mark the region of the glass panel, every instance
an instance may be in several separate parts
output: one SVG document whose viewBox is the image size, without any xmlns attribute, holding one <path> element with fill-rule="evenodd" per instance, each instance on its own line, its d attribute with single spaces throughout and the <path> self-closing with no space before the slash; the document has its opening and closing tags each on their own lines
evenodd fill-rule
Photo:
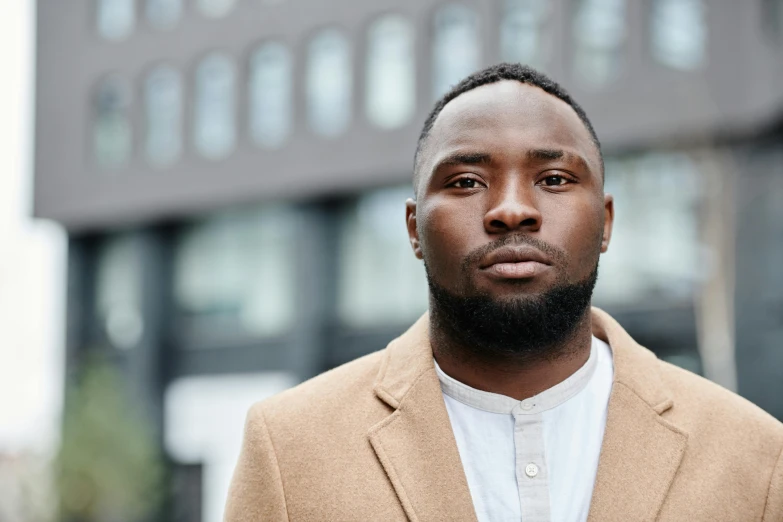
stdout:
<svg viewBox="0 0 783 522">
<path fill-rule="evenodd" d="M 408 122 L 413 115 L 415 107 L 415 65 L 414 30 L 411 22 L 399 15 L 386 15 L 374 22 L 369 29 L 368 36 L 365 109 L 369 120 L 379 127 L 389 129 L 399 127 Z"/>
<path fill-rule="evenodd" d="M 360 327 L 409 323 L 426 310 L 428 305 L 428 290 L 423 263 L 415 257 L 409 244 L 405 222 L 405 200 L 412 195 L 411 188 L 406 186 L 371 192 L 362 197 L 342 215 L 340 250 L 338 310 L 341 322 L 349 326 Z"/>
<path fill-rule="evenodd" d="M 135 24 L 135 0 L 98 0 L 96 14 L 96 23 L 99 34 L 104 38 L 117 41 L 127 38 L 133 31 Z"/>
<path fill-rule="evenodd" d="M 177 160 L 181 151 L 182 93 L 181 77 L 178 72 L 169 66 L 160 66 L 149 73 L 146 79 L 144 87 L 145 93 L 146 139 L 145 147 L 148 160 L 154 164 L 162 166 L 169 165 Z"/>
<path fill-rule="evenodd" d="M 205 157 L 216 159 L 227 156 L 234 149 L 236 138 L 236 73 L 234 65 L 228 56 L 215 53 L 203 59 L 196 72 L 194 139 L 197 150 Z"/>
<path fill-rule="evenodd" d="M 142 314 L 142 268 L 140 252 L 132 235 L 122 235 L 107 240 L 99 250 L 97 262 L 96 291 L 96 305 L 98 317 L 110 342 L 115 347 L 121 349 L 130 349 L 136 346 L 141 339 L 144 331 L 144 324 Z"/>
<path fill-rule="evenodd" d="M 343 33 L 336 29 L 324 29 L 315 35 L 309 43 L 306 84 L 306 93 L 309 123 L 314 132 L 324 136 L 333 137 L 343 133 L 350 123 L 352 98 L 352 69 L 350 43 Z"/>
<path fill-rule="evenodd" d="M 197 0 L 196 4 L 199 11 L 206 16 L 215 18 L 227 15 L 233 8 L 235 6 L 236 0 Z"/>
<path fill-rule="evenodd" d="M 270 148 L 280 147 L 291 132 L 292 102 L 292 66 L 290 53 L 284 45 L 274 42 L 261 45 L 251 58 L 249 94 L 250 98 L 250 131 L 253 138 L 259 145 Z"/>
<path fill-rule="evenodd" d="M 227 495 L 242 446 L 242 437 L 236 435 L 242 433 L 248 409 L 255 403 L 298 384 L 297 376 L 292 373 L 278 372 L 247 373 L 248 367 L 242 374 L 205 375 L 180 377 L 168 384 L 163 395 L 163 418 L 164 446 L 169 456 L 177 463 L 201 464 L 199 473 L 194 477 L 203 481 L 178 492 L 174 498 L 194 513 L 191 518 L 181 511 L 167 520 L 185 521 L 222 522 Z M 254 518 L 254 522 L 261 522 L 262 518 Z"/>
<path fill-rule="evenodd" d="M 679 301 L 691 300 L 697 289 L 704 251 L 700 238 L 700 205 L 703 198 L 701 173 L 694 161 L 685 154 L 668 154 L 658 153 L 625 160 L 606 159 L 606 192 L 614 194 L 616 216 L 610 250 L 601 257 L 601 273 L 595 295 L 596 304 L 642 304 L 649 299 Z"/>
<path fill-rule="evenodd" d="M 130 103 L 130 89 L 127 83 L 117 78 L 111 78 L 103 81 L 98 87 L 94 99 L 93 145 L 95 160 L 102 167 L 117 167 L 127 164 L 130 158 L 132 143 L 132 130 L 128 115 Z"/>
<path fill-rule="evenodd" d="M 746 244 L 758 244 L 762 241 L 759 237 L 768 237 L 767 243 L 755 255 L 749 252 L 742 254 L 758 258 L 752 265 L 758 266 L 757 281 L 771 282 L 780 280 L 780 272 L 783 265 L 783 179 L 778 168 L 773 167 L 759 177 L 757 172 L 749 182 L 756 185 L 751 205 L 753 210 L 745 208 L 740 211 L 748 217 L 743 217 L 741 227 L 745 230 L 755 230 L 757 234 L 764 234 L 754 239 L 746 239 L 738 245 L 738 251 Z M 757 301 L 771 303 L 781 298 L 781 284 L 766 284 L 762 283 L 760 290 L 754 296 Z M 763 160 L 775 164 L 783 159 L 778 150 L 772 153 L 755 149 L 754 154 L 770 155 Z M 751 265 L 746 261 L 739 261 L 745 266 Z"/>
<path fill-rule="evenodd" d="M 292 209 L 285 207 L 264 207 L 229 211 L 215 215 L 188 228 L 177 242 L 175 265 L 175 295 L 178 308 L 184 316 L 196 319 L 202 324 L 217 331 L 233 331 L 238 329 L 247 333 L 265 336 L 285 333 L 292 322 L 294 311 L 294 255 L 292 238 L 296 236 L 296 215 Z"/>
<path fill-rule="evenodd" d="M 539 67 L 549 59 L 551 51 L 551 32 L 547 29 L 550 16 L 550 5 L 549 0 L 506 0 L 500 35 L 501 39 L 501 56 L 503 61 L 523 63 L 535 67 Z"/>
<path fill-rule="evenodd" d="M 773 38 L 780 39 L 783 35 L 783 0 L 765 0 L 762 12 L 763 19 L 762 23 Z"/>
<path fill-rule="evenodd" d="M 706 59 L 707 29 L 705 17 L 705 4 L 700 0 L 656 0 L 653 4 L 651 20 L 651 45 L 653 56 L 660 62 L 670 67 L 685 70 L 698 68 L 704 65 Z"/>
<path fill-rule="evenodd" d="M 433 58 L 433 98 L 438 99 L 463 79 L 478 69 L 480 65 L 480 49 L 478 17 L 472 9 L 460 4 L 450 4 L 441 8 L 436 12 L 434 21 Z"/>
<path fill-rule="evenodd" d="M 574 24 L 574 37 L 575 45 L 574 66 L 575 72 L 587 85 L 600 86 L 614 80 L 619 76 L 623 54 L 623 49 L 626 37 L 626 0 L 578 0 Z"/>
<path fill-rule="evenodd" d="M 147 0 L 146 5 L 146 19 L 154 26 L 161 29 L 169 29 L 175 26 L 180 19 L 182 14 L 182 0 Z"/>
</svg>

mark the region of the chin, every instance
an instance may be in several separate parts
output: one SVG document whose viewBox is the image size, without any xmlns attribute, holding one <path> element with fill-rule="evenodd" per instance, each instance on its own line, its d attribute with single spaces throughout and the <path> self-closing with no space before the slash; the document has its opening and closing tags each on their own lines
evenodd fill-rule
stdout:
<svg viewBox="0 0 783 522">
<path fill-rule="evenodd" d="M 530 278 L 526 279 L 515 279 L 493 280 L 477 288 L 478 292 L 505 301 L 519 299 L 523 300 L 534 299 L 552 290 L 555 286 L 553 282 L 544 280 L 544 278 Z"/>
<path fill-rule="evenodd" d="M 536 306 L 545 300 L 545 294 L 540 292 L 531 292 L 529 293 L 519 293 L 511 294 L 511 293 L 492 296 L 492 299 L 500 306 L 507 309 L 525 310 Z"/>
</svg>

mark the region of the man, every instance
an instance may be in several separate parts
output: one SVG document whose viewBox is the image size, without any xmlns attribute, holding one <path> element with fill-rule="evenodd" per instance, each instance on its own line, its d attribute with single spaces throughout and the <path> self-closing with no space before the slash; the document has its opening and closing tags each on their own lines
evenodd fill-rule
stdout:
<svg viewBox="0 0 783 522">
<path fill-rule="evenodd" d="M 252 408 L 226 511 L 226 522 L 282 520 L 355 521 L 435 520 L 496 521 L 783 521 L 783 425 L 756 407 L 712 383 L 662 361 L 637 343 L 606 313 L 589 307 L 600 254 L 608 249 L 614 216 L 612 197 L 603 191 L 604 173 L 599 141 L 585 113 L 560 86 L 541 74 L 524 66 L 503 64 L 478 72 L 461 82 L 436 105 L 424 126 L 415 159 L 415 200 L 407 201 L 407 226 L 413 253 L 425 263 L 430 292 L 430 312 L 384 349 L 329 372 Z"/>
</svg>

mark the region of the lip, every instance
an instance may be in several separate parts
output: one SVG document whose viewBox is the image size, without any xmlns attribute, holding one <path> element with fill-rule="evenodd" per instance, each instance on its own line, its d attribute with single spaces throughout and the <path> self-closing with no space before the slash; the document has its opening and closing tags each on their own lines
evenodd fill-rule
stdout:
<svg viewBox="0 0 783 522">
<path fill-rule="evenodd" d="M 539 250 L 528 246 L 506 246 L 489 253 L 480 265 L 481 269 L 497 277 L 507 279 L 522 279 L 535 277 L 551 266 L 551 262 L 547 256 Z"/>
</svg>

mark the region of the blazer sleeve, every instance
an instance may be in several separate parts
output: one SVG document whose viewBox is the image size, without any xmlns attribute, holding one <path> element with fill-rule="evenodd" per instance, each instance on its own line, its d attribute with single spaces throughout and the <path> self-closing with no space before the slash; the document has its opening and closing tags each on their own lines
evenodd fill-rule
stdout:
<svg viewBox="0 0 783 522">
<path fill-rule="evenodd" d="M 783 449 L 782 449 L 773 472 L 766 501 L 762 522 L 778 522 L 783 521 Z"/>
<path fill-rule="evenodd" d="M 267 522 L 288 521 L 288 516 L 285 501 L 282 479 L 275 451 L 264 416 L 261 404 L 257 404 L 251 408 L 246 420 L 243 444 L 228 494 L 224 518 L 224 522 Z"/>
</svg>

